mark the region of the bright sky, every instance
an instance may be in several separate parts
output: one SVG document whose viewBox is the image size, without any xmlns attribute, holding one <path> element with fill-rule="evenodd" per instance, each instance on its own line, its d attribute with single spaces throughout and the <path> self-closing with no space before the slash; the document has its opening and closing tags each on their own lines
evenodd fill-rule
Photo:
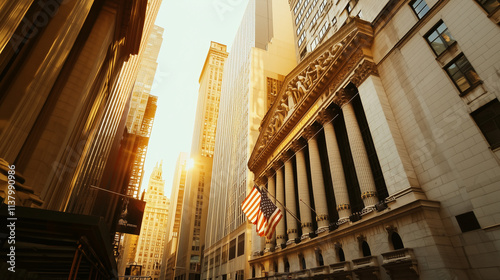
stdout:
<svg viewBox="0 0 500 280">
<path fill-rule="evenodd" d="M 199 84 L 198 81 L 211 41 L 218 42 L 227 45 L 229 51 L 247 4 L 249 0 L 163 0 L 155 24 L 164 28 L 163 41 L 159 55 L 157 70 L 151 94 L 159 96 L 157 110 L 145 164 L 145 172 L 141 189 L 146 189 L 149 178 L 156 162 L 163 160 L 163 178 L 165 182 L 165 194 L 170 198 L 173 178 L 177 158 L 180 152 L 190 153 Z"/>
</svg>

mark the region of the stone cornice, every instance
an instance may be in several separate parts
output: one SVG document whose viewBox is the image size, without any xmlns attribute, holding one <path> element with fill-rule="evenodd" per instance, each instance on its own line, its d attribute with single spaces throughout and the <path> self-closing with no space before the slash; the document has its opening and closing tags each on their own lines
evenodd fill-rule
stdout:
<svg viewBox="0 0 500 280">
<path fill-rule="evenodd" d="M 357 18 L 351 18 L 347 24 L 310 54 L 296 67 L 289 73 L 283 82 L 283 85 L 273 104 L 261 123 L 260 133 L 248 163 L 248 168 L 258 176 L 266 167 L 268 158 L 274 153 L 283 140 L 297 125 L 315 102 L 322 96 L 328 98 L 332 96 L 360 63 L 364 59 L 368 61 L 372 60 L 370 49 L 373 38 L 373 33 L 370 23 Z M 361 74 L 367 72 L 359 70 Z M 365 80 L 365 77 L 358 80 Z"/>
</svg>

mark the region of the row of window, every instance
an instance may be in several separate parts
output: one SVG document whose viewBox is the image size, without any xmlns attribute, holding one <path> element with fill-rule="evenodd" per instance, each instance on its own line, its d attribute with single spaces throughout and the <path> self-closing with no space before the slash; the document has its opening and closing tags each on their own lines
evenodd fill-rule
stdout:
<svg viewBox="0 0 500 280">
<path fill-rule="evenodd" d="M 471 116 L 479 128 L 492 149 L 500 148 L 500 103 L 497 98 L 472 113 Z M 482 83 L 480 77 L 464 54 L 460 53 L 447 64 L 443 68 L 451 79 L 459 91 L 461 96 L 465 95 L 477 86 Z M 445 23 L 441 20 L 424 35 L 424 37 L 436 56 L 440 56 L 457 43 Z M 429 10 L 429 8 L 424 0 L 416 0 L 409 3 L 420 20 Z M 500 1 L 496 0 L 476 0 L 481 7 L 490 14 L 500 9 Z"/>
</svg>

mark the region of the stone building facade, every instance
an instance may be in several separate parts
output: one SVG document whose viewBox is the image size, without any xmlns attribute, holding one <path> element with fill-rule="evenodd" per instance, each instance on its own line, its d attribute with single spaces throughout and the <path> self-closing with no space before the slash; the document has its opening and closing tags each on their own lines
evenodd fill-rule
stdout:
<svg viewBox="0 0 500 280">
<path fill-rule="evenodd" d="M 295 24 L 295 30 L 303 28 L 307 34 L 305 41 L 307 52 L 296 48 L 299 65 L 287 75 L 273 105 L 262 122 L 258 139 L 248 163 L 258 185 L 268 190 L 286 216 L 277 227 L 275 237 L 266 241 L 259 254 L 250 258 L 253 279 L 447 279 L 496 279 L 500 270 L 500 144 L 499 104 L 500 92 L 500 29 L 497 15 L 499 10 L 497 1 L 449 1 L 443 0 L 391 1 L 339 1 L 327 1 L 318 22 L 330 22 L 317 46 L 309 47 L 318 34 L 310 24 L 314 17 L 307 18 L 303 27 Z M 295 20 L 294 8 L 308 10 L 311 5 L 322 5 L 322 1 L 291 1 L 290 10 Z"/>
</svg>

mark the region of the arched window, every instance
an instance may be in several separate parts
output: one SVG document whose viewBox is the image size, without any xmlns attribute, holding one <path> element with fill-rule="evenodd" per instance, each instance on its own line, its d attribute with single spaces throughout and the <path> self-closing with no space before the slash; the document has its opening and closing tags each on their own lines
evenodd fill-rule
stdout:
<svg viewBox="0 0 500 280">
<path fill-rule="evenodd" d="M 318 266 L 324 266 L 324 262 L 323 257 L 321 253 L 322 252 L 318 252 L 317 254 L 317 258 Z"/>
<path fill-rule="evenodd" d="M 290 272 L 290 267 L 289 263 L 287 259 L 285 259 L 284 264 L 284 272 Z"/>
<path fill-rule="evenodd" d="M 345 260 L 345 256 L 344 252 L 342 248 L 339 248 L 338 251 L 338 258 L 339 262 L 344 262 Z"/>
<path fill-rule="evenodd" d="M 302 270 L 307 269 L 306 264 L 306 263 L 305 259 L 303 255 L 299 255 L 299 257 L 301 268 Z"/>
<path fill-rule="evenodd" d="M 363 241 L 362 244 L 362 252 L 364 257 L 371 256 L 371 252 L 368 244 L 366 241 Z"/>
<path fill-rule="evenodd" d="M 403 242 L 399 234 L 395 232 L 392 232 L 391 237 L 391 242 L 393 246 L 394 250 L 403 249 L 404 247 Z"/>
</svg>

